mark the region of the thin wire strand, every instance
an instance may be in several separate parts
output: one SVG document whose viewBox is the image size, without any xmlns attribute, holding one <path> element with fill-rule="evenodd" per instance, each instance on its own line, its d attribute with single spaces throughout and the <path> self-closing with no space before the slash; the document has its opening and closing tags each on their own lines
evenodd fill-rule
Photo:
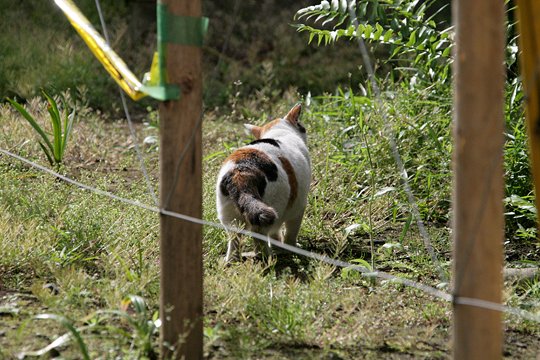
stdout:
<svg viewBox="0 0 540 360">
<path fill-rule="evenodd" d="M 284 250 L 338 267 L 350 269 L 360 272 L 362 276 L 396 282 L 408 287 L 414 288 L 437 298 L 450 302 L 478 307 L 510 314 L 526 319 L 540 323 L 540 317 L 527 311 L 484 300 L 464 297 L 458 297 L 427 285 L 379 271 L 371 271 L 364 267 L 295 247 L 264 236 L 259 234 L 235 227 L 231 227 L 181 214 L 118 196 L 112 193 L 81 183 L 6 150 L 0 148 L 0 152 L 7 156 L 14 158 L 32 167 L 80 188 L 145 210 L 199 224 L 213 227 L 250 236 L 265 242 L 269 242 L 273 245 Z M 392 152 L 403 180 L 405 190 L 420 232 L 433 261 L 441 273 L 441 278 L 446 279 L 445 275 L 441 268 L 430 241 L 409 183 L 408 176 L 392 132 L 388 138 Z M 376 99 L 383 117 L 387 120 L 387 115 L 382 102 L 381 93 L 376 81 L 365 43 L 359 38 L 359 46 L 366 69 L 376 95 Z M 127 107 L 124 95 L 121 91 L 122 100 L 139 159 L 150 191 L 157 205 L 157 199 L 145 168 L 143 159 L 135 139 L 135 133 Z M 179 167 L 195 137 L 196 131 L 202 122 L 203 116 L 202 114 L 188 142 L 179 157 L 175 179 L 177 181 Z M 95 0 L 106 40 L 109 44 L 108 36 L 99 1 Z M 354 11 L 351 16 L 355 25 L 359 26 Z M 238 0 L 235 4 L 235 12 L 238 8 Z M 236 23 L 233 22 L 229 34 Z M 223 48 L 227 46 L 229 36 Z M 387 131 L 389 127 L 388 121 L 386 121 Z"/>
<path fill-rule="evenodd" d="M 394 132 L 389 121 L 389 117 L 382 100 L 381 92 L 376 80 L 374 71 L 366 45 L 362 38 L 358 35 L 357 39 L 359 48 L 365 68 L 374 91 L 377 105 L 376 110 L 384 118 L 384 128 L 392 153 L 394 159 L 397 165 L 399 173 L 402 179 L 405 192 L 413 215 L 416 220 L 417 226 L 424 243 L 424 245 L 439 273 L 440 280 L 448 283 L 448 277 L 443 269 L 433 248 L 429 235 L 427 231 L 417 204 L 417 200 L 413 193 L 410 185 L 409 178 L 397 145 Z M 359 24 L 353 7 L 349 5 L 349 13 L 352 22 L 357 29 Z"/>
<path fill-rule="evenodd" d="M 156 194 L 147 170 L 142 152 L 138 144 L 138 140 L 127 104 L 126 98 L 124 93 L 122 89 L 118 88 L 122 103 L 125 115 L 127 120 L 130 133 L 134 146 L 147 187 L 147 190 L 153 201 L 156 206 L 160 205 Z M 95 0 L 96 7 L 99 15 L 100 21 L 105 39 L 108 45 L 110 45 L 110 40 L 106 24 L 101 8 L 100 2 L 99 0 Z"/>
<path fill-rule="evenodd" d="M 353 264 L 337 259 L 332 258 L 296 247 L 259 234 L 236 227 L 226 226 L 218 223 L 197 218 L 163 209 L 142 203 L 138 201 L 121 197 L 114 194 L 79 182 L 4 149 L 0 148 L 0 153 L 18 160 L 30 166 L 84 190 L 119 201 L 123 203 L 165 216 L 169 216 L 194 223 L 250 236 L 266 243 L 270 242 L 274 246 L 293 253 L 329 264 L 340 268 L 344 268 L 357 271 L 363 276 L 369 278 L 377 278 L 401 284 L 421 291 L 436 298 L 449 302 L 464 304 L 484 309 L 492 310 L 513 315 L 532 321 L 540 323 L 540 316 L 527 311 L 484 300 L 465 297 L 457 297 L 433 287 L 415 281 L 379 271 L 371 271 L 365 267 Z"/>
</svg>

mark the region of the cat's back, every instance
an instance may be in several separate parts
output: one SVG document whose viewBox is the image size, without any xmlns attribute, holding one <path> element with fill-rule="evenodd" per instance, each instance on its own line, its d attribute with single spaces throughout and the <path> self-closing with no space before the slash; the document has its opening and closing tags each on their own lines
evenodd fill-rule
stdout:
<svg viewBox="0 0 540 360">
<path fill-rule="evenodd" d="M 296 208 L 304 205 L 310 181 L 310 164 L 307 148 L 302 150 L 303 143 L 297 141 L 293 138 L 283 137 L 279 138 L 264 138 L 256 140 L 234 151 L 224 162 L 218 178 L 218 203 L 225 204 L 242 192 L 254 192 L 258 194 L 263 202 L 272 207 L 284 218 L 288 217 L 288 213 L 296 213 Z"/>
<path fill-rule="evenodd" d="M 228 197 L 227 187 L 237 187 L 240 191 L 247 190 L 245 191 L 257 190 L 261 198 L 267 198 L 269 194 L 269 187 L 271 187 L 270 191 L 270 195 L 274 194 L 275 189 L 287 185 L 284 179 L 287 175 L 285 170 L 278 159 L 283 158 L 280 141 L 272 139 L 259 139 L 237 149 L 224 160 L 221 170 L 218 176 L 218 184 L 222 194 Z"/>
</svg>

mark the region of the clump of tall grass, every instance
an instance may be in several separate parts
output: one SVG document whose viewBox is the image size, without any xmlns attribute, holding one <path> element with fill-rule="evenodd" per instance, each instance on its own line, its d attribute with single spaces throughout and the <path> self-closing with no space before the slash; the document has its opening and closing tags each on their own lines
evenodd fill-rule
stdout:
<svg viewBox="0 0 540 360">
<path fill-rule="evenodd" d="M 57 101 L 50 95 L 46 91 L 42 90 L 43 95 L 47 101 L 47 110 L 49 114 L 50 125 L 51 131 L 50 132 L 39 124 L 39 121 L 24 108 L 23 105 L 12 99 L 7 99 L 10 103 L 23 117 L 32 127 L 40 138 L 38 142 L 51 165 L 60 165 L 63 161 L 65 152 L 72 129 L 76 114 L 75 108 L 68 109 L 67 101 L 62 96 L 62 104 L 63 112 L 61 112 Z"/>
</svg>

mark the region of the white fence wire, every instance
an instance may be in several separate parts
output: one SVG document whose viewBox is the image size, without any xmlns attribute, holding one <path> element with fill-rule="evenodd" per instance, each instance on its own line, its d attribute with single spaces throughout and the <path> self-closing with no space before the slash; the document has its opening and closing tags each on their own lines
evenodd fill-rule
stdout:
<svg viewBox="0 0 540 360">
<path fill-rule="evenodd" d="M 463 297 L 458 297 L 428 285 L 380 271 L 372 271 L 365 267 L 361 266 L 313 252 L 283 243 L 274 239 L 236 227 L 228 227 L 216 222 L 205 220 L 174 212 L 126 198 L 114 194 L 80 182 L 63 175 L 7 150 L 0 148 L 0 153 L 20 161 L 36 169 L 46 173 L 77 187 L 114 200 L 152 212 L 157 213 L 163 216 L 168 216 L 198 224 L 250 236 L 257 239 L 265 242 L 269 242 L 274 246 L 295 254 L 317 260 L 336 267 L 349 269 L 359 272 L 363 277 L 370 278 L 376 278 L 394 282 L 412 288 L 419 290 L 433 297 L 452 303 L 468 305 L 480 308 L 497 311 L 517 316 L 521 318 L 540 323 L 540 316 L 521 309 L 479 299 Z"/>
</svg>

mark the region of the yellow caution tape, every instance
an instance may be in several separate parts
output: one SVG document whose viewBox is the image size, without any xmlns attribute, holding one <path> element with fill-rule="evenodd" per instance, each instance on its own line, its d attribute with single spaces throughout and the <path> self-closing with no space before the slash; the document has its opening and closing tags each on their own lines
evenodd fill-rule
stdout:
<svg viewBox="0 0 540 360">
<path fill-rule="evenodd" d="M 63 11 L 72 25 L 107 71 L 119 85 L 132 99 L 136 101 L 148 95 L 142 91 L 143 85 L 129 69 L 125 63 L 112 49 L 71 0 L 55 0 L 56 5 Z"/>
<path fill-rule="evenodd" d="M 178 99 L 180 95 L 180 88 L 174 84 L 168 84 L 165 63 L 165 47 L 167 43 L 172 43 L 191 46 L 201 46 L 208 26 L 208 19 L 204 17 L 179 16 L 169 13 L 166 6 L 158 1 L 157 6 L 157 22 L 158 52 L 154 54 L 151 71 L 145 75 L 142 84 L 129 69 L 122 59 L 117 55 L 77 7 L 72 0 L 55 0 L 56 5 L 62 10 L 72 25 L 108 72 L 119 85 L 132 99 L 136 101 L 148 95 L 160 101 Z"/>
</svg>

